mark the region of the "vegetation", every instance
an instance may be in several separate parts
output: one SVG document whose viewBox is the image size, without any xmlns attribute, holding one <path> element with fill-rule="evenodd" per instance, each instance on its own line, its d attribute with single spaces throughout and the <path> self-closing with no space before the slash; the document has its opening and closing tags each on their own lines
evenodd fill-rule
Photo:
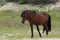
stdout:
<svg viewBox="0 0 60 40">
<path fill-rule="evenodd" d="M 0 3 L 5 2 L 17 2 L 21 4 L 30 4 L 28 3 L 33 4 L 43 4 L 54 3 L 58 1 L 59 0 L 0 0 Z"/>
<path fill-rule="evenodd" d="M 1 11 L 0 12 L 0 35 L 3 39 L 5 36 L 5 39 L 11 39 L 9 40 L 14 39 L 12 40 L 16 39 L 29 38 L 30 38 L 31 34 L 30 29 L 30 27 L 27 21 L 24 25 L 21 23 L 21 17 L 20 16 L 21 12 L 15 12 L 7 10 L 3 10 Z M 49 33 L 48 38 L 60 38 L 60 13 L 59 15 L 60 11 L 60 10 L 56 11 L 50 11 L 46 12 L 50 15 L 51 15 L 52 23 L 52 31 Z M 35 39 L 39 38 L 38 32 L 36 32 L 36 28 L 34 26 L 34 38 L 37 38 Z M 46 37 L 45 33 L 44 36 L 42 33 L 42 38 L 45 38 Z M 42 27 L 40 27 L 40 31 L 42 32 Z M 3 38 L 3 36 L 4 36 L 4 37 Z"/>
<path fill-rule="evenodd" d="M 6 3 L 6 1 L 4 0 L 0 0 L 0 5 L 2 5 Z"/>
<path fill-rule="evenodd" d="M 30 32 L 30 26 L 29 26 L 29 23 L 26 21 L 25 24 L 23 24 L 21 23 L 21 17 L 20 17 L 20 14 L 21 14 L 22 10 L 27 9 L 27 8 L 25 8 L 26 6 L 21 6 L 21 8 L 20 7 L 21 11 L 19 10 L 19 12 L 16 11 L 17 12 L 8 9 L 8 10 L 0 10 L 0 38 L 1 40 L 7 40 L 8 39 L 8 40 L 17 40 L 17 39 L 30 38 L 31 35 L 31 32 Z M 46 11 L 51 16 L 52 30 L 51 32 L 49 32 L 49 34 L 47 38 L 60 38 L 60 10 L 51 11 L 50 9 L 49 11 Z M 18 0 L 18 1 L 15 1 L 21 4 L 25 4 L 25 3 L 28 4 L 28 3 L 37 4 L 37 2 L 38 2 L 38 4 L 40 4 L 40 2 L 45 3 L 46 2 L 47 3 L 47 0 L 44 0 L 42 1 L 42 0 L 28 0 L 26 1 L 26 0 Z M 36 31 L 36 28 L 34 27 L 34 39 L 36 39 L 37 40 L 37 38 L 40 38 L 37 31 Z M 46 8 L 45 7 L 43 8 L 42 6 L 41 8 L 38 8 L 37 9 L 36 8 L 34 9 L 28 6 L 31 9 L 37 12 L 39 12 L 39 9 L 41 10 L 45 10 Z M 4 0 L 4 1 L 0 0 L 0 3 L 4 3 L 7 2 L 7 0 Z M 42 38 L 46 38 L 46 34 L 44 34 L 42 33 Z M 41 32 L 42 32 L 43 27 L 39 26 Z M 14 2 L 13 0 L 10 0 L 8 2 Z M 39 1 L 39 2 L 38 1 Z"/>
</svg>

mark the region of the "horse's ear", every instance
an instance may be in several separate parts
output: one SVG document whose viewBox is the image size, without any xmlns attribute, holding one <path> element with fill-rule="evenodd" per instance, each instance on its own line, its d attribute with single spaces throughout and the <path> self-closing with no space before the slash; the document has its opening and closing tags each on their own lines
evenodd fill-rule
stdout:
<svg viewBox="0 0 60 40">
<path fill-rule="evenodd" d="M 31 11 L 35 14 L 36 14 L 36 11 Z"/>
</svg>

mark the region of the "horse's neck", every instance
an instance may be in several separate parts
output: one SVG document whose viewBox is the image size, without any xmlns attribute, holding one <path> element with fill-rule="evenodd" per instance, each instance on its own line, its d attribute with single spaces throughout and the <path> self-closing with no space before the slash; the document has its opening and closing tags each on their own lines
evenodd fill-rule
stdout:
<svg viewBox="0 0 60 40">
<path fill-rule="evenodd" d="M 36 16 L 36 14 L 34 14 L 29 17 L 32 19 L 34 19 Z"/>
<path fill-rule="evenodd" d="M 36 15 L 31 15 L 28 17 L 28 21 L 33 21 L 35 19 Z"/>
</svg>

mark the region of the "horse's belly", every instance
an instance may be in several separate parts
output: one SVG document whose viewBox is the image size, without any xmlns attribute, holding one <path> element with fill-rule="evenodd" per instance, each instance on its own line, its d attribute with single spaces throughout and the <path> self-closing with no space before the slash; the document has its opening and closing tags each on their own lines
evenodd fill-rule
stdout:
<svg viewBox="0 0 60 40">
<path fill-rule="evenodd" d="M 43 24 L 47 21 L 43 19 L 39 19 L 35 21 L 37 23 L 35 24 L 41 25 L 45 25 Z"/>
</svg>

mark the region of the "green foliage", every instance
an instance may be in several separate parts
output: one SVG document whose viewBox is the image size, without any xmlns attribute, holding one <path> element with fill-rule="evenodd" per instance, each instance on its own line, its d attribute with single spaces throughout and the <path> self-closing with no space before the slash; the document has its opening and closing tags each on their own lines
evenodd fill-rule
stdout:
<svg viewBox="0 0 60 40">
<path fill-rule="evenodd" d="M 28 39 L 26 38 L 30 39 L 31 33 L 31 31 L 29 30 L 31 30 L 28 23 L 27 22 L 23 25 L 21 22 L 21 19 L 19 13 L 15 14 L 17 13 L 12 13 L 12 12 L 8 10 L 9 11 L 5 10 L 1 10 L 3 11 L 0 11 L 0 34 L 1 38 L 5 37 L 5 39 L 4 40 L 6 39 L 11 40 L 15 40 L 16 38 L 16 40 L 25 38 Z M 51 21 L 52 25 L 52 30 L 53 31 L 49 32 L 49 34 L 47 38 L 60 38 L 60 16 L 55 16 L 60 14 L 60 10 L 56 10 L 58 11 L 48 11 L 47 13 L 52 16 L 51 17 L 52 23 Z M 37 31 L 36 32 L 36 27 L 34 25 L 33 29 L 34 27 L 33 31 L 34 29 L 34 39 L 37 40 L 39 38 L 40 38 Z M 45 37 L 46 39 L 46 34 L 41 33 L 42 35 L 43 40 Z M 40 31 L 42 31 L 42 28 L 44 27 L 38 26 L 40 27 Z M 37 10 L 36 9 L 36 11 L 37 11 Z"/>
<path fill-rule="evenodd" d="M 6 2 L 6 0 L 0 0 L 0 5 L 4 5 Z"/>
<path fill-rule="evenodd" d="M 30 24 L 26 22 L 24 25 L 21 23 L 21 19 L 19 14 L 21 13 L 18 13 L 14 12 L 14 13 L 10 11 L 12 10 L 8 11 L 10 10 L 0 10 L 0 34 L 1 38 L 4 38 L 4 40 L 8 39 L 9 40 L 14 40 L 17 39 L 15 40 L 21 39 L 22 40 L 24 38 L 28 39 L 26 38 L 30 39 L 31 33 L 31 31 L 29 30 L 31 30 L 29 25 Z M 51 24 L 52 22 L 52 29 L 50 33 L 49 31 L 49 34 L 47 38 L 60 38 L 60 16 L 57 16 L 60 14 L 60 10 L 56 10 L 58 11 L 50 11 L 46 12 L 51 16 L 51 22 L 52 20 Z M 37 40 L 39 38 L 40 38 L 37 31 L 36 32 L 36 27 L 34 25 L 33 29 L 34 27 L 33 31 L 34 29 L 34 39 Z M 42 35 L 43 40 L 45 37 L 46 39 L 46 34 L 41 33 Z M 43 27 L 39 26 L 40 30 L 41 31 L 42 31 Z M 36 11 L 37 11 L 37 10 L 36 9 Z"/>
<path fill-rule="evenodd" d="M 14 11 L 7 9 L 5 10 L 0 10 L 0 13 L 10 13 L 14 12 Z"/>
<path fill-rule="evenodd" d="M 26 4 L 30 3 L 35 4 L 41 4 L 50 3 L 54 3 L 58 1 L 59 0 L 18 0 L 18 3 L 22 4 Z"/>
<path fill-rule="evenodd" d="M 30 2 L 30 0 L 18 0 L 18 3 L 22 4 L 26 4 Z"/>
<path fill-rule="evenodd" d="M 25 0 L 19 0 L 18 3 L 22 4 L 24 1 Z"/>
<path fill-rule="evenodd" d="M 54 3 L 59 0 L 0 0 L 0 4 L 6 2 L 17 2 L 21 4 L 29 4 L 27 3 L 36 4 L 41 4 L 50 3 Z"/>
<path fill-rule="evenodd" d="M 8 2 L 17 2 L 19 0 L 5 0 Z"/>
</svg>

